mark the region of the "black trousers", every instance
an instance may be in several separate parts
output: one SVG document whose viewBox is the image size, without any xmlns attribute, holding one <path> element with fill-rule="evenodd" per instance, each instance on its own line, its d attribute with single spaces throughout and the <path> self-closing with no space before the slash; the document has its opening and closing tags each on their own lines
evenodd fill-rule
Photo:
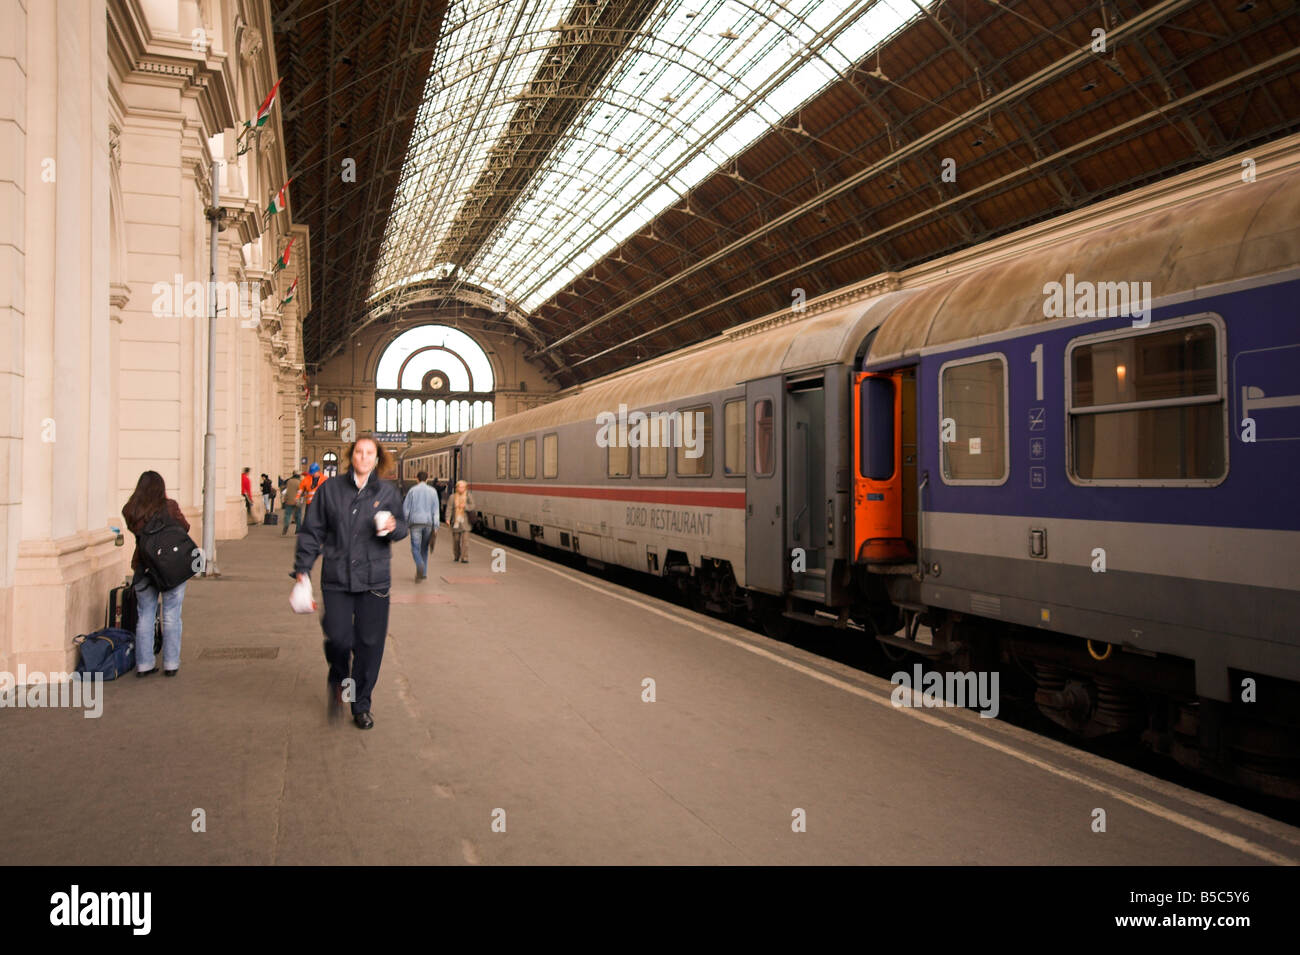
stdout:
<svg viewBox="0 0 1300 955">
<path fill-rule="evenodd" d="M 389 589 L 379 591 L 365 591 L 357 593 L 327 590 L 322 591 L 325 610 L 323 625 L 326 638 L 324 648 L 329 667 L 329 682 L 338 685 L 350 676 L 355 682 L 355 699 L 350 706 L 354 715 L 371 710 L 371 694 L 377 680 L 386 639 L 389 610 Z"/>
</svg>

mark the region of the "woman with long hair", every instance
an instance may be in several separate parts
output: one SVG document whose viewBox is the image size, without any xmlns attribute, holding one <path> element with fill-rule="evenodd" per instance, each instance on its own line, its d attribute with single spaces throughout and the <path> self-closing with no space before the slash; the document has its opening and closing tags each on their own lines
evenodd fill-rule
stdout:
<svg viewBox="0 0 1300 955">
<path fill-rule="evenodd" d="M 139 554 L 139 536 L 152 519 L 164 512 L 188 533 L 190 525 L 176 501 L 166 496 L 165 481 L 158 472 L 150 470 L 142 473 L 133 493 L 122 510 L 122 515 L 128 528 L 137 538 L 131 564 L 138 607 L 136 631 L 136 655 L 137 677 L 144 677 L 157 672 L 158 667 L 154 652 L 154 636 L 157 613 L 162 612 L 163 645 L 162 650 L 164 676 L 175 677 L 179 671 L 182 630 L 182 607 L 187 581 L 160 593 L 144 570 Z"/>
<path fill-rule="evenodd" d="M 317 555 L 322 555 L 321 590 L 324 607 L 325 656 L 329 664 L 327 687 L 330 718 L 336 718 L 341 710 L 344 680 L 353 679 L 351 707 L 355 724 L 362 729 L 372 729 L 371 694 L 376 683 L 385 644 L 389 610 L 391 545 L 408 534 L 400 496 L 392 483 L 380 477 L 392 473 L 393 457 L 372 437 L 360 437 L 348 448 L 349 472 L 319 485 L 307 508 L 297 540 L 293 574 L 300 581 L 308 580 Z"/>
</svg>

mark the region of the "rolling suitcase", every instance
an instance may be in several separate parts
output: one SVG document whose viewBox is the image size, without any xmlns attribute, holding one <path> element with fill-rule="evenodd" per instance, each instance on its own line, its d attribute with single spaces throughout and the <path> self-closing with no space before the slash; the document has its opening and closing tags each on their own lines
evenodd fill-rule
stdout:
<svg viewBox="0 0 1300 955">
<path fill-rule="evenodd" d="M 138 621 L 138 608 L 137 597 L 130 577 L 123 584 L 110 590 L 108 610 L 106 617 L 105 628 L 114 628 L 124 630 L 134 635 Z M 161 653 L 162 641 L 161 613 L 155 619 L 154 650 L 156 656 Z"/>
<path fill-rule="evenodd" d="M 269 525 L 274 526 L 278 524 L 278 513 L 266 513 L 263 521 L 264 525 Z"/>
</svg>

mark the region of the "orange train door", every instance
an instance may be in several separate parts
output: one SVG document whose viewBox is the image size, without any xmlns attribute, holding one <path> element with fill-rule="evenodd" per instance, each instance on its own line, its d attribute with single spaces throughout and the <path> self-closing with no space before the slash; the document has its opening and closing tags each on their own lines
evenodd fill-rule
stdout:
<svg viewBox="0 0 1300 955">
<path fill-rule="evenodd" d="M 854 551 L 857 561 L 875 563 L 904 562 L 914 559 L 914 548 L 904 528 L 905 493 L 903 447 L 904 430 L 903 407 L 908 383 L 905 368 L 887 372 L 855 374 L 853 387 L 854 509 Z"/>
</svg>

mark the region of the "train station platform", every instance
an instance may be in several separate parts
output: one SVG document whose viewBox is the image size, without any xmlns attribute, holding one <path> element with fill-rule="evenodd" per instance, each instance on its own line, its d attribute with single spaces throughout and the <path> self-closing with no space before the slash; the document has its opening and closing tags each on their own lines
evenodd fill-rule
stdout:
<svg viewBox="0 0 1300 955">
<path fill-rule="evenodd" d="M 185 602 L 182 665 L 177 679 L 128 677 L 105 685 L 102 716 L 91 720 L 75 709 L 0 709 L 0 822 L 9 861 L 42 864 L 1155 864 L 1283 864 L 1300 862 L 1300 830 L 964 710 L 896 708 L 887 681 L 507 547 L 504 573 L 491 571 L 491 542 L 472 537 L 470 564 L 452 564 L 448 537 L 440 533 L 427 582 L 415 583 L 408 544 L 395 546 L 390 635 L 374 700 L 375 729 L 326 721 L 324 661 L 318 619 L 288 609 L 293 537 L 260 525 L 244 540 L 220 545 L 221 579 L 191 581 Z"/>
</svg>

